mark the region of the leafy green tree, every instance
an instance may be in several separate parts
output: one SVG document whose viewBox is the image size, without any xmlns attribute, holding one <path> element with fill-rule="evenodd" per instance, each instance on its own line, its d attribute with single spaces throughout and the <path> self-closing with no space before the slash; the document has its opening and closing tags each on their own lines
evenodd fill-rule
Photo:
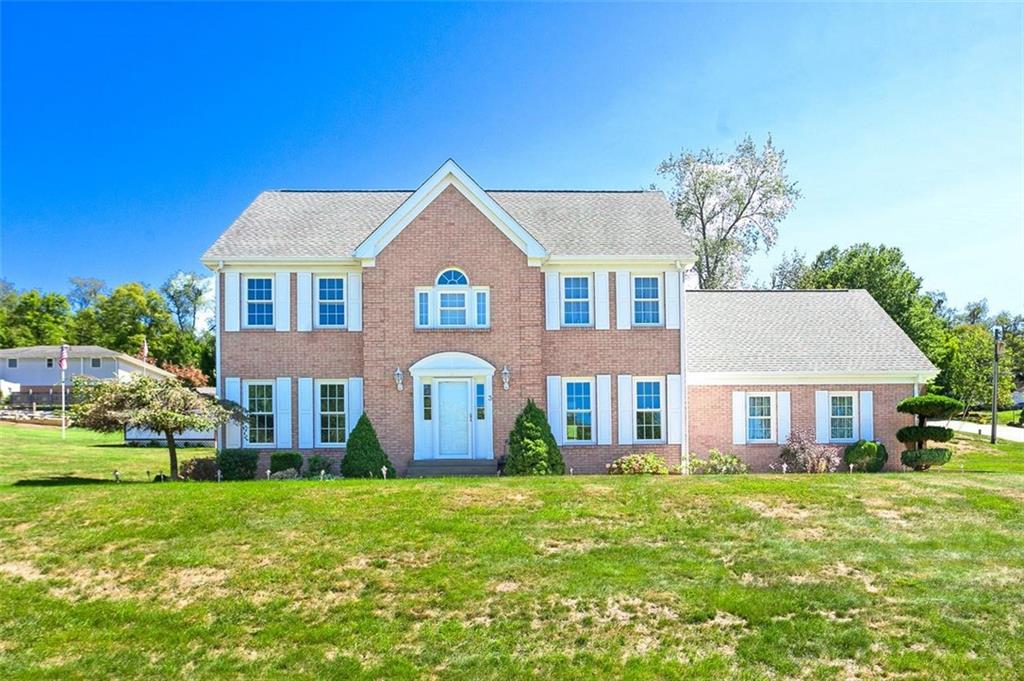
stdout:
<svg viewBox="0 0 1024 681">
<path fill-rule="evenodd" d="M 979 325 L 963 325 L 954 328 L 948 335 L 944 355 L 939 365 L 940 372 L 935 382 L 940 391 L 964 403 L 964 413 L 973 406 L 991 403 L 992 365 L 994 353 L 994 339 L 989 329 Z M 1001 362 L 999 380 L 999 405 L 1010 404 L 1013 385 L 1011 362 Z"/>
<path fill-rule="evenodd" d="M 68 299 L 73 309 L 77 312 L 95 305 L 99 298 L 107 292 L 106 283 L 101 279 L 89 277 L 76 277 L 69 278 L 71 289 L 68 295 Z"/>
<path fill-rule="evenodd" d="M 110 349 L 133 355 L 138 354 L 145 338 L 148 344 L 151 356 L 157 360 L 172 361 L 177 364 L 195 364 L 181 356 L 186 353 L 187 342 L 172 332 L 178 330 L 164 299 L 158 291 L 144 287 L 141 283 L 136 282 L 121 285 L 114 289 L 110 296 L 102 296 L 95 305 L 95 323 L 96 343 Z"/>
<path fill-rule="evenodd" d="M 658 172 L 670 181 L 669 195 L 675 206 L 683 231 L 693 243 L 697 261 L 695 266 L 701 288 L 727 288 L 743 282 L 749 257 L 762 248 L 770 249 L 777 240 L 779 224 L 786 216 L 800 196 L 799 190 L 786 174 L 786 163 L 783 152 L 774 147 L 770 136 L 760 150 L 748 135 L 729 156 L 708 148 L 695 153 L 687 150 L 669 157 L 659 165 Z"/>
<path fill-rule="evenodd" d="M 184 330 L 195 331 L 197 315 L 209 305 L 207 293 L 207 280 L 195 272 L 186 272 L 180 271 L 169 277 L 161 287 L 161 293 L 165 296 L 167 303 L 177 322 L 180 329 Z"/>
<path fill-rule="evenodd" d="M 503 471 L 508 475 L 560 475 L 565 473 L 564 462 L 545 414 L 532 400 L 528 400 L 527 404 L 517 418 L 508 439 L 508 453 Z"/>
<path fill-rule="evenodd" d="M 126 381 L 98 381 L 82 376 L 73 377 L 73 388 L 76 399 L 71 411 L 74 426 L 102 432 L 115 432 L 127 427 L 143 428 L 164 434 L 168 448 L 171 479 L 179 479 L 175 436 L 187 430 L 207 430 L 216 428 L 230 421 L 243 422 L 244 414 L 238 405 L 201 394 L 173 379 L 158 380 L 150 376 L 136 375 Z"/>
<path fill-rule="evenodd" d="M 30 290 L 15 297 L 6 318 L 5 328 L 7 345 L 11 346 L 54 345 L 62 343 L 66 339 L 70 317 L 70 307 L 66 298 L 58 293 L 42 293 L 37 290 Z"/>
<path fill-rule="evenodd" d="M 777 290 L 790 290 L 799 288 L 808 267 L 805 256 L 795 249 L 789 254 L 783 254 L 782 258 L 772 271 L 769 284 L 770 288 Z"/>
</svg>

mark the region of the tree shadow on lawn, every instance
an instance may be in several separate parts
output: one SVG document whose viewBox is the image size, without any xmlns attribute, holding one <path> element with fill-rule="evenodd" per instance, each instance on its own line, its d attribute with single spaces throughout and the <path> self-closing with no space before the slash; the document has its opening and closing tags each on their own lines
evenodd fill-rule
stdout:
<svg viewBox="0 0 1024 681">
<path fill-rule="evenodd" d="M 112 479 L 76 476 L 71 474 L 65 475 L 56 475 L 47 477 L 30 479 L 23 479 L 12 483 L 12 486 L 28 487 L 43 487 L 77 485 L 102 485 L 125 484 L 136 484 L 144 481 L 133 481 L 123 480 L 119 483 Z"/>
</svg>

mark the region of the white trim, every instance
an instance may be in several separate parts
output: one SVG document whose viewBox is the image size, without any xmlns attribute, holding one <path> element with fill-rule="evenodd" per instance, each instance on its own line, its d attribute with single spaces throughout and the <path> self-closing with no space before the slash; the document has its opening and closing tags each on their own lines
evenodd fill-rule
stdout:
<svg viewBox="0 0 1024 681">
<path fill-rule="evenodd" d="M 665 315 L 664 320 L 665 328 L 672 330 L 681 328 L 681 298 L 683 298 L 681 291 L 681 283 L 682 273 L 674 271 L 667 271 L 663 276 L 665 284 L 664 289 L 664 305 Z"/>
<path fill-rule="evenodd" d="M 828 394 L 828 439 L 829 443 L 840 444 L 848 444 L 856 442 L 859 438 L 859 400 L 857 391 L 830 391 Z M 832 413 L 832 399 L 835 397 L 847 397 L 851 399 L 852 410 L 851 421 L 851 430 L 852 436 L 849 438 L 835 438 L 832 434 L 832 419 L 835 418 Z"/>
<path fill-rule="evenodd" d="M 333 258 L 326 258 L 322 256 L 303 257 L 299 256 L 242 256 L 238 257 L 229 257 L 203 258 L 199 261 L 213 271 L 260 272 L 265 271 L 272 272 L 285 269 L 291 270 L 346 271 L 357 271 L 362 269 L 361 260 L 350 256 L 340 256 Z"/>
<path fill-rule="evenodd" d="M 320 448 L 343 448 L 347 445 L 348 436 L 353 426 L 349 424 L 349 398 L 348 379 L 315 379 L 313 393 L 313 428 L 315 447 Z M 345 426 L 344 441 L 340 443 L 326 443 L 321 440 L 321 429 L 320 425 L 322 413 L 321 408 L 322 401 L 321 396 L 321 387 L 327 385 L 343 385 L 343 402 L 344 410 L 340 413 L 344 415 Z"/>
<path fill-rule="evenodd" d="M 774 392 L 746 392 L 744 398 L 744 418 L 745 440 L 747 444 L 765 444 L 777 442 L 777 419 L 776 396 Z M 768 438 L 760 438 L 754 439 L 750 437 L 750 421 L 752 417 L 750 413 L 750 399 L 757 397 L 769 397 L 769 420 L 770 432 Z"/>
<path fill-rule="evenodd" d="M 449 186 L 453 186 L 459 191 L 528 257 L 541 258 L 548 256 L 546 249 L 451 159 L 448 159 L 409 197 L 356 248 L 353 254 L 356 258 L 374 258 L 439 195 Z"/>
<path fill-rule="evenodd" d="M 476 286 L 471 288 L 472 295 L 471 298 L 472 328 L 485 329 L 490 328 L 491 324 L 491 315 L 490 292 L 489 287 Z M 483 324 L 479 324 L 479 298 L 481 294 L 484 298 L 484 320 Z"/>
<path fill-rule="evenodd" d="M 633 389 L 632 376 L 627 374 L 619 374 L 617 378 L 617 405 L 618 427 L 618 445 L 633 445 L 633 435 L 635 419 L 633 415 Z"/>
<path fill-rule="evenodd" d="M 552 431 L 552 434 L 557 444 L 561 446 L 564 442 L 564 428 L 553 425 L 562 421 L 562 385 L 561 376 L 555 375 L 550 375 L 546 377 L 546 407 L 548 421 Z"/>
<path fill-rule="evenodd" d="M 864 384 L 903 384 L 924 383 L 938 374 L 937 370 L 932 372 L 913 373 L 897 372 L 866 373 L 862 374 L 855 373 L 843 374 L 829 373 L 795 372 L 758 373 L 748 372 L 687 372 L 687 383 L 691 385 L 814 385 L 837 384 L 843 385 Z"/>
<path fill-rule="evenodd" d="M 679 257 L 638 255 L 552 255 L 543 262 L 544 270 L 574 269 L 585 268 L 616 270 L 616 266 L 628 265 L 631 270 L 660 272 L 668 269 L 687 269 L 696 262 L 694 255 L 684 255 Z"/>
<path fill-rule="evenodd" d="M 346 316 L 346 324 L 349 332 L 359 332 L 363 331 L 362 314 L 363 303 L 362 280 L 362 274 L 360 270 L 355 272 L 349 272 L 347 276 L 347 290 L 345 294 L 346 302 L 345 312 Z"/>
<path fill-rule="evenodd" d="M 859 409 L 858 413 L 859 421 L 860 438 L 870 441 L 874 439 L 873 406 L 873 391 L 867 390 L 859 392 Z"/>
<path fill-rule="evenodd" d="M 561 304 L 561 295 L 559 291 L 560 285 L 560 277 L 556 271 L 544 272 L 545 304 L 545 330 L 559 330 L 561 316 L 559 308 Z"/>
<path fill-rule="evenodd" d="M 660 328 L 665 327 L 665 301 L 664 282 L 661 273 L 646 273 L 634 271 L 630 273 L 630 319 L 633 327 L 648 328 Z M 655 279 L 657 289 L 658 321 L 654 323 L 641 323 L 637 321 L 635 304 L 637 301 L 635 293 L 635 286 L 637 278 Z"/>
<path fill-rule="evenodd" d="M 290 449 L 292 445 L 292 420 L 291 377 L 277 377 L 274 393 L 275 427 L 275 445 L 281 449 Z"/>
<path fill-rule="evenodd" d="M 432 376 L 492 377 L 495 371 L 495 367 L 481 358 L 471 354 L 462 352 L 442 352 L 429 355 L 421 359 L 409 367 L 410 374 L 421 377 Z"/>
<path fill-rule="evenodd" d="M 346 389 L 346 426 L 348 430 L 348 438 L 353 430 L 364 412 L 364 379 L 361 377 L 349 377 Z"/>
<path fill-rule="evenodd" d="M 286 332 L 290 330 L 290 272 L 284 271 L 275 273 L 272 295 L 274 303 L 274 329 L 279 332 Z"/>
<path fill-rule="evenodd" d="M 414 288 L 414 328 L 423 328 L 421 329 L 433 328 L 433 304 L 432 300 L 433 296 L 433 287 L 421 287 Z M 421 323 L 420 316 L 420 295 L 427 295 L 426 303 L 427 307 L 427 319 L 425 324 Z"/>
<path fill-rule="evenodd" d="M 238 272 L 224 272 L 224 300 L 223 305 L 225 309 L 224 322 L 224 332 L 236 332 L 240 330 L 241 326 L 241 286 L 240 281 L 241 277 Z M 220 300 L 218 297 L 218 305 L 220 305 Z"/>
<path fill-rule="evenodd" d="M 632 398 L 631 402 L 632 420 L 632 443 L 637 444 L 667 444 L 667 407 L 666 382 L 664 376 L 634 376 L 632 380 Z M 638 383 L 659 383 L 659 401 L 660 407 L 656 411 L 660 412 L 660 421 L 661 437 L 654 439 L 642 439 L 637 436 L 636 414 L 641 411 L 637 406 L 637 387 Z M 644 408 L 643 412 L 654 412 L 655 410 Z"/>
<path fill-rule="evenodd" d="M 311 291 L 312 301 L 312 323 L 314 329 L 343 329 L 348 326 L 349 318 L 349 286 L 348 277 L 341 273 L 333 274 L 328 273 L 322 274 L 313 274 Z M 323 279 L 333 279 L 342 281 L 342 297 L 340 301 L 334 300 L 321 300 L 319 283 Z M 343 324 L 320 324 L 320 305 L 325 304 L 332 304 L 340 303 L 342 307 Z"/>
<path fill-rule="evenodd" d="M 307 377 L 299 377 L 297 383 L 297 412 L 298 434 L 298 449 L 309 449 L 314 447 L 314 389 L 314 379 Z"/>
<path fill-rule="evenodd" d="M 596 428 L 598 445 L 612 445 L 612 417 L 611 402 L 612 378 L 610 374 L 599 374 L 596 378 Z"/>
<path fill-rule="evenodd" d="M 780 444 L 786 444 L 790 438 L 792 418 L 791 411 L 791 393 L 788 391 L 780 391 L 776 393 L 777 421 L 777 442 Z"/>
<path fill-rule="evenodd" d="M 559 274 L 559 310 L 558 318 L 560 327 L 573 328 L 588 328 L 593 327 L 595 322 L 594 307 L 594 283 L 592 273 L 587 272 L 567 273 Z M 565 306 L 567 302 L 580 303 L 582 299 L 566 299 L 565 295 L 566 279 L 584 279 L 587 283 L 587 291 L 588 321 L 584 323 L 570 323 L 566 321 L 566 310 Z"/>
<path fill-rule="evenodd" d="M 587 446 L 596 444 L 597 440 L 596 395 L 596 384 L 593 377 L 562 377 L 561 382 L 562 397 L 560 413 L 561 433 L 564 446 Z M 569 440 L 567 418 L 569 412 L 567 387 L 569 383 L 585 383 L 589 385 L 591 433 L 591 437 L 586 440 Z M 573 412 L 583 412 L 584 410 L 577 409 Z"/>
<path fill-rule="evenodd" d="M 621 270 L 615 272 L 616 292 L 616 328 L 620 330 L 631 329 L 632 314 L 630 300 L 631 302 L 631 295 L 630 291 L 631 283 L 630 272 Z"/>
<path fill-rule="evenodd" d="M 265 273 L 251 274 L 242 275 L 240 283 L 241 321 L 241 327 L 247 329 L 272 330 L 276 328 L 277 314 L 277 307 L 275 303 L 277 283 L 274 271 Z M 248 312 L 248 304 L 251 302 L 255 304 L 269 303 L 271 307 L 271 321 L 267 324 L 253 325 L 249 323 Z M 269 280 L 271 283 L 270 300 L 256 300 L 250 301 L 248 297 L 248 283 L 250 279 Z"/>
<path fill-rule="evenodd" d="M 233 420 L 225 423 L 223 448 L 234 449 L 242 446 L 242 438 L 243 424 Z M 243 407 L 245 406 L 242 402 L 241 396 L 242 392 L 241 381 L 239 377 L 225 377 L 223 380 L 224 392 L 224 399 Z"/>
<path fill-rule="evenodd" d="M 296 275 L 296 330 L 300 332 L 312 331 L 313 325 L 313 311 L 316 306 L 313 294 L 313 284 L 314 278 L 312 273 L 307 271 L 298 271 Z"/>
<path fill-rule="evenodd" d="M 598 270 L 594 272 L 594 290 L 593 295 L 595 302 L 594 306 L 595 312 L 595 328 L 601 330 L 608 330 L 610 326 L 609 276 L 608 270 Z"/>
</svg>

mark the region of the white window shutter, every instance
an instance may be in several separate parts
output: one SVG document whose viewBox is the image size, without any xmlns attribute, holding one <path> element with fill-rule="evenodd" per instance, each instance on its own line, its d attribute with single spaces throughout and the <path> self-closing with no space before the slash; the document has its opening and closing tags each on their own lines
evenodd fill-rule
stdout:
<svg viewBox="0 0 1024 681">
<path fill-rule="evenodd" d="M 595 315 L 595 329 L 610 329 L 609 290 L 609 273 L 606 271 L 595 271 L 594 275 Z"/>
<path fill-rule="evenodd" d="M 274 422 L 276 437 L 276 447 L 281 448 L 292 448 L 292 415 L 291 382 L 290 377 L 278 377 L 276 381 L 274 400 L 276 413 Z"/>
<path fill-rule="evenodd" d="M 363 378 L 359 377 L 350 377 L 346 387 L 346 426 L 348 433 L 351 433 L 364 411 L 363 390 Z"/>
<path fill-rule="evenodd" d="M 633 441 L 634 426 L 633 417 L 633 384 L 631 375 L 618 375 L 617 381 L 618 445 L 631 445 Z"/>
<path fill-rule="evenodd" d="M 297 387 L 298 391 L 298 448 L 307 449 L 314 447 L 314 415 L 314 382 L 312 378 L 299 378 Z"/>
<path fill-rule="evenodd" d="M 784 444 L 788 441 L 791 431 L 791 399 L 790 392 L 786 391 L 781 391 L 776 394 L 777 426 L 777 443 Z"/>
<path fill-rule="evenodd" d="M 611 375 L 597 375 L 596 380 L 597 431 L 597 445 L 612 445 L 611 387 Z"/>
<path fill-rule="evenodd" d="M 547 415 L 550 426 L 556 442 L 560 445 L 563 445 L 564 436 L 563 438 L 564 429 L 562 409 L 562 388 L 560 376 L 547 376 L 546 384 L 547 386 Z"/>
<path fill-rule="evenodd" d="M 227 400 L 243 406 L 241 395 L 241 383 L 240 378 L 234 377 L 227 377 L 224 381 L 225 389 L 224 398 Z M 230 421 L 226 424 L 225 431 L 225 447 L 231 449 L 241 447 L 241 423 L 234 421 Z"/>
<path fill-rule="evenodd" d="M 239 331 L 240 327 L 241 304 L 240 295 L 240 276 L 238 272 L 224 272 L 224 330 L 230 332 Z"/>
<path fill-rule="evenodd" d="M 559 310 L 560 306 L 559 275 L 557 272 L 545 272 L 545 326 L 546 330 L 557 330 L 560 325 L 560 317 Z"/>
<path fill-rule="evenodd" d="M 874 439 L 873 421 L 873 391 L 860 391 L 859 396 L 860 436 L 860 438 L 869 441 Z"/>
<path fill-rule="evenodd" d="M 346 303 L 345 309 L 346 315 L 346 326 L 349 331 L 356 332 L 363 330 L 362 317 L 362 276 L 361 272 L 353 272 L 348 274 L 347 280 Z"/>
<path fill-rule="evenodd" d="M 314 305 L 313 300 L 312 275 L 310 272 L 298 272 L 296 276 L 296 315 L 297 331 L 310 331 L 312 327 L 313 309 Z"/>
<path fill-rule="evenodd" d="M 732 391 L 732 444 L 746 444 L 747 426 L 746 393 L 741 391 Z"/>
<path fill-rule="evenodd" d="M 664 277 L 665 309 L 665 318 L 666 328 L 671 329 L 680 329 L 680 281 L 681 273 L 673 271 L 666 271 Z"/>
<path fill-rule="evenodd" d="M 819 443 L 828 443 L 830 439 L 830 412 L 829 393 L 826 391 L 815 391 L 815 440 Z"/>
<path fill-rule="evenodd" d="M 668 426 L 667 431 L 667 444 L 682 444 L 682 404 L 683 400 L 681 374 L 669 374 L 666 383 L 667 396 L 666 405 L 668 410 L 667 415 Z"/>
<path fill-rule="evenodd" d="M 289 331 L 290 327 L 290 272 L 275 272 L 274 293 L 274 309 L 275 331 Z"/>
<path fill-rule="evenodd" d="M 632 317 L 631 292 L 630 272 L 626 271 L 616 271 L 616 329 L 630 329 Z"/>
</svg>

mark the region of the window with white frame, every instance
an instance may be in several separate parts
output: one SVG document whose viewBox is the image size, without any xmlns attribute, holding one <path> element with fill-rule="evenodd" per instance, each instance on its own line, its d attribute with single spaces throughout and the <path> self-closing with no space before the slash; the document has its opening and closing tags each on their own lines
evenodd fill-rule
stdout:
<svg viewBox="0 0 1024 681">
<path fill-rule="evenodd" d="M 18 367 L 18 360 L 15 358 L 9 358 L 7 361 L 7 367 L 12 369 Z"/>
<path fill-rule="evenodd" d="M 475 383 L 475 396 L 476 418 L 478 420 L 486 420 L 486 403 L 485 384 L 477 382 L 479 383 Z"/>
<path fill-rule="evenodd" d="M 345 277 L 337 277 L 319 276 L 317 280 L 317 326 L 321 328 L 339 328 L 345 326 Z"/>
<path fill-rule="evenodd" d="M 101 358 L 91 358 L 91 365 L 90 363 L 91 368 L 100 368 L 102 364 L 102 362 Z"/>
<path fill-rule="evenodd" d="M 768 393 L 748 393 L 746 398 L 747 404 L 747 441 L 752 443 L 761 442 L 774 442 L 774 411 L 773 396 Z"/>
<path fill-rule="evenodd" d="M 316 382 L 317 398 L 316 410 L 317 438 L 316 445 L 327 447 L 345 445 L 347 433 L 346 412 L 346 383 L 342 380 L 319 380 Z"/>
<path fill-rule="evenodd" d="M 633 324 L 639 326 L 657 326 L 662 324 L 662 290 L 661 277 L 656 275 L 633 275 Z"/>
<path fill-rule="evenodd" d="M 245 383 L 245 393 L 247 417 L 246 444 L 251 445 L 266 445 L 275 443 L 274 400 L 274 383 L 270 381 L 254 381 Z"/>
<path fill-rule="evenodd" d="M 274 325 L 273 294 L 273 277 L 257 277 L 251 276 L 245 278 L 245 326 L 253 328 L 270 327 Z"/>
<path fill-rule="evenodd" d="M 489 287 L 471 287 L 467 276 L 461 270 L 450 268 L 441 272 L 432 287 L 419 287 L 415 288 L 414 309 L 414 319 L 416 328 L 488 328 L 490 323 Z"/>
<path fill-rule="evenodd" d="M 46 358 L 46 368 L 50 369 L 54 367 L 54 359 L 50 358 Z"/>
<path fill-rule="evenodd" d="M 593 421 L 593 405 L 594 385 L 591 379 L 566 379 L 563 383 L 565 442 L 569 444 L 587 444 L 594 442 Z"/>
<path fill-rule="evenodd" d="M 432 385 L 429 383 L 423 383 L 422 389 L 423 393 L 423 421 L 429 421 L 432 419 Z"/>
<path fill-rule="evenodd" d="M 662 379 L 653 379 L 641 378 L 634 381 L 635 419 L 635 441 L 640 442 L 657 442 L 664 440 L 664 383 Z"/>
<path fill-rule="evenodd" d="M 591 324 L 591 294 L 590 277 L 586 275 L 567 275 L 562 277 L 562 325 L 567 326 L 587 326 Z"/>
<path fill-rule="evenodd" d="M 856 411 L 856 394 L 852 393 L 829 393 L 830 415 L 830 440 L 834 442 L 854 442 Z"/>
</svg>

